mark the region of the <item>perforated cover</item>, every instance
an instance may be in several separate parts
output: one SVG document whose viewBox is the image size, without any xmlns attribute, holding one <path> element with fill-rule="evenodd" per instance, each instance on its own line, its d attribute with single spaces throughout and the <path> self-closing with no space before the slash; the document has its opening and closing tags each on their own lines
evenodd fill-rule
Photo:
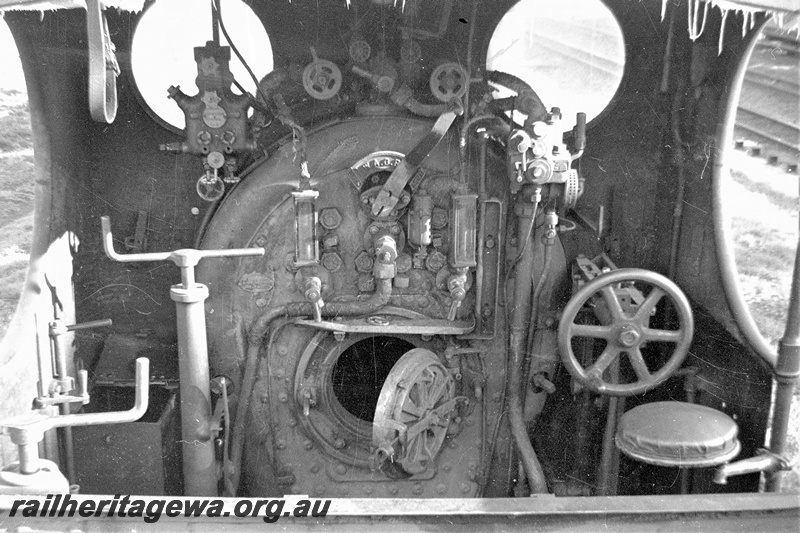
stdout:
<svg viewBox="0 0 800 533">
<path fill-rule="evenodd" d="M 726 414 L 705 406 L 680 402 L 666 401 L 641 405 L 625 413 L 620 420 L 616 436 L 616 445 L 626 455 L 649 464 L 679 467 L 703 467 L 720 465 L 731 460 L 739 453 L 741 446 L 738 438 L 738 427 L 735 421 Z"/>
</svg>

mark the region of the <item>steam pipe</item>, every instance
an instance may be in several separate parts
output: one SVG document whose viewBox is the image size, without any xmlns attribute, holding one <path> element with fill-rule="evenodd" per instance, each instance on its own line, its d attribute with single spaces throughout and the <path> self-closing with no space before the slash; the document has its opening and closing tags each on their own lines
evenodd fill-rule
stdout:
<svg viewBox="0 0 800 533">
<path fill-rule="evenodd" d="M 281 317 L 313 315 L 315 306 L 307 302 L 297 302 L 270 309 L 259 317 L 254 323 L 248 336 L 248 344 L 245 362 L 245 367 L 240 389 L 242 393 L 237 406 L 231 450 L 230 472 L 226 472 L 225 481 L 225 494 L 232 497 L 236 495 L 241 477 L 241 468 L 244 440 L 245 423 L 255 381 L 259 352 L 264 337 L 274 321 Z M 321 313 L 324 317 L 341 316 L 352 316 L 372 313 L 389 303 L 392 287 L 392 279 L 376 279 L 376 291 L 366 300 L 350 302 L 329 302 L 322 308 Z"/>
<path fill-rule="evenodd" d="M 712 210 L 715 245 L 723 290 L 729 307 L 738 327 L 746 342 L 757 355 L 768 364 L 771 369 L 775 369 L 777 362 L 777 353 L 764 339 L 755 323 L 745 300 L 739 283 L 735 261 L 733 239 L 730 232 L 726 230 L 730 225 L 730 219 L 723 192 L 724 182 L 728 168 L 726 150 L 722 149 L 716 154 L 712 184 Z M 727 98 L 727 104 L 717 138 L 727 145 L 732 138 L 739 99 L 748 61 L 756 44 L 756 39 L 752 37 L 733 80 L 727 85 L 731 88 Z"/>
<path fill-rule="evenodd" d="M 534 256 L 533 247 L 529 241 L 533 235 L 521 236 L 526 242 L 519 241 L 523 249 L 518 265 L 515 284 L 514 305 L 510 330 L 509 363 L 507 397 L 511 429 L 530 488 L 533 493 L 547 493 L 547 486 L 544 473 L 528 436 L 524 421 L 521 393 L 522 370 L 524 354 L 526 326 L 530 314 L 532 281 L 531 274 L 533 267 Z M 535 216 L 536 206 L 525 206 L 519 216 L 518 229 L 530 227 Z M 520 486 L 523 480 L 519 479 Z"/>
<path fill-rule="evenodd" d="M 784 335 L 779 342 L 777 361 L 775 371 L 776 391 L 769 447 L 771 453 L 782 457 L 786 450 L 786 444 L 791 406 L 800 371 L 800 241 L 796 248 L 796 253 L 786 328 Z M 779 469 L 767 476 L 766 490 L 770 492 L 780 492 L 782 473 Z"/>
<path fill-rule="evenodd" d="M 487 71 L 486 74 L 488 80 L 506 87 L 517 93 L 517 110 L 526 115 L 525 125 L 527 126 L 537 120 L 543 119 L 546 115 L 547 111 L 538 94 L 525 82 L 519 78 L 513 75 L 499 71 Z"/>
</svg>

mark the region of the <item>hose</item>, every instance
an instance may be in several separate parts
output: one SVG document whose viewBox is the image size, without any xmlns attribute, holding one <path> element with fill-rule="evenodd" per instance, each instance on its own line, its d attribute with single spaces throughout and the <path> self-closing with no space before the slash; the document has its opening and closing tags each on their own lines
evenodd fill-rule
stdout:
<svg viewBox="0 0 800 533">
<path fill-rule="evenodd" d="M 241 468 L 244 440 L 245 424 L 255 382 L 259 353 L 263 340 L 273 321 L 281 317 L 313 315 L 313 305 L 307 302 L 296 302 L 273 308 L 265 312 L 253 323 L 248 336 L 248 345 L 245 360 L 245 367 L 240 388 L 242 395 L 237 406 L 231 450 L 230 471 L 225 473 L 225 494 L 232 497 L 236 495 L 241 477 Z M 329 303 L 322 309 L 322 315 L 327 317 L 338 316 L 348 316 L 368 314 L 377 310 L 386 305 L 390 301 L 392 286 L 392 279 L 379 279 L 377 289 L 367 300 Z"/>
<path fill-rule="evenodd" d="M 513 75 L 499 71 L 487 71 L 486 74 L 488 80 L 508 88 L 517 93 L 516 102 L 516 109 L 527 116 L 525 123 L 526 127 L 536 121 L 545 119 L 547 111 L 541 99 L 535 91 L 525 82 L 519 78 Z"/>
</svg>

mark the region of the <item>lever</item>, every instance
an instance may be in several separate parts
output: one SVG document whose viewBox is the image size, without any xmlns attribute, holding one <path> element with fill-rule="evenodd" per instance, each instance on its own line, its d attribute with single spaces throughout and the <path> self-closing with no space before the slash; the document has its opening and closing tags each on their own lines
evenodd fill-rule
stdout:
<svg viewBox="0 0 800 533">
<path fill-rule="evenodd" d="M 136 377 L 135 402 L 132 409 L 125 411 L 84 414 L 50 415 L 40 412 L 34 412 L 1 421 L 2 432 L 10 437 L 13 443 L 18 447 L 19 457 L 19 471 L 23 474 L 34 474 L 39 470 L 38 461 L 38 442 L 42 440 L 46 431 L 57 428 L 134 422 L 143 416 L 149 405 L 149 359 L 139 357 L 136 361 Z"/>
</svg>

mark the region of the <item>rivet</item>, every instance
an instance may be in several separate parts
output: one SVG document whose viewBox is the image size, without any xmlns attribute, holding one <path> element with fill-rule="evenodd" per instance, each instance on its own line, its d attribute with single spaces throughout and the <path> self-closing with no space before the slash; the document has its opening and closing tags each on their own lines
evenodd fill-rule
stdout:
<svg viewBox="0 0 800 533">
<path fill-rule="evenodd" d="M 345 442 L 343 439 L 339 438 L 337 438 L 334 442 L 334 446 L 336 449 L 340 449 L 344 448 L 346 443 Z"/>
<path fill-rule="evenodd" d="M 347 472 L 347 468 L 345 465 L 341 465 L 341 464 L 337 466 L 336 469 L 337 474 L 342 475 L 346 474 Z"/>
<path fill-rule="evenodd" d="M 442 470 L 445 472 L 449 472 L 451 469 L 452 468 L 450 464 L 446 464 L 442 465 Z"/>
<path fill-rule="evenodd" d="M 452 448 L 454 449 L 458 447 L 458 445 L 455 441 L 451 441 L 450 444 L 450 448 Z"/>
<path fill-rule="evenodd" d="M 287 355 L 288 351 L 288 349 L 284 346 L 279 346 L 278 350 L 278 354 L 283 356 Z"/>
<path fill-rule="evenodd" d="M 468 484 L 466 483 L 462 483 L 460 487 L 463 494 L 464 492 L 465 494 L 470 492 L 470 488 Z"/>
<path fill-rule="evenodd" d="M 305 440 L 304 443 L 304 448 L 307 450 L 311 450 L 313 447 L 313 443 L 309 440 Z"/>
<path fill-rule="evenodd" d="M 319 465 L 315 463 L 316 464 L 312 464 L 310 468 L 310 472 L 315 474 L 319 472 L 320 468 L 320 466 Z"/>
<path fill-rule="evenodd" d="M 283 403 L 287 403 L 288 399 L 288 396 L 286 392 L 280 392 L 278 396 L 280 402 Z"/>
<path fill-rule="evenodd" d="M 274 377 L 277 379 L 281 379 L 285 377 L 285 371 L 281 368 L 274 370 Z"/>
<path fill-rule="evenodd" d="M 257 307 L 262 308 L 266 307 L 267 303 L 266 299 L 262 298 L 258 298 L 255 303 Z"/>
<path fill-rule="evenodd" d="M 296 427 L 297 423 L 297 422 L 294 418 L 290 418 L 287 423 L 291 427 Z"/>
<path fill-rule="evenodd" d="M 394 487 L 390 487 L 389 490 L 390 494 L 395 495 L 399 494 L 398 493 L 398 488 L 393 486 Z"/>
<path fill-rule="evenodd" d="M 276 441 L 276 448 L 281 450 L 286 448 L 286 444 L 285 441 L 281 440 L 277 440 L 279 441 Z"/>
<path fill-rule="evenodd" d="M 417 484 L 413 487 L 412 492 L 416 495 L 421 495 L 423 492 L 423 487 L 421 484 Z"/>
<path fill-rule="evenodd" d="M 447 492 L 447 488 L 446 485 L 442 484 L 439 484 L 436 489 L 436 490 L 438 494 L 443 495 Z"/>
</svg>

